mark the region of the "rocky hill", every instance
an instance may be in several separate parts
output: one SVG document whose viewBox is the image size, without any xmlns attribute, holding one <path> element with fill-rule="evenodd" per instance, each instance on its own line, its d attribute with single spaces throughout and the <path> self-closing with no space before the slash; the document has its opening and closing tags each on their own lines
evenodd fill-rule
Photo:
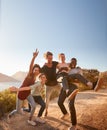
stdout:
<svg viewBox="0 0 107 130">
<path fill-rule="evenodd" d="M 17 72 L 13 75 L 11 76 L 17 80 L 22 81 L 23 81 L 27 74 L 27 72 L 19 71 Z"/>
<path fill-rule="evenodd" d="M 17 82 L 18 80 L 10 76 L 8 76 L 4 74 L 0 73 L 0 82 Z"/>
</svg>

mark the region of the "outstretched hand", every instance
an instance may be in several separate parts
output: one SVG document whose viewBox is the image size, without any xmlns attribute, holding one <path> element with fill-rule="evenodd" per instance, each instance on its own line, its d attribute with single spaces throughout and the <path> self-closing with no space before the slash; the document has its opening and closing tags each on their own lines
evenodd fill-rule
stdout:
<svg viewBox="0 0 107 130">
<path fill-rule="evenodd" d="M 10 92 L 17 92 L 18 90 L 16 87 L 12 86 L 13 87 L 9 87 Z"/>
<path fill-rule="evenodd" d="M 37 56 L 39 52 L 37 48 L 35 52 L 33 52 L 33 56 L 37 57 Z"/>
</svg>

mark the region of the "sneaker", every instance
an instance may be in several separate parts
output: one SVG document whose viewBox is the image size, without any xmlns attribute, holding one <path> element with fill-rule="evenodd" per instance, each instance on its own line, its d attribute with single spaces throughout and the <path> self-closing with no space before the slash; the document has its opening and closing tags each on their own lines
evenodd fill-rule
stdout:
<svg viewBox="0 0 107 130">
<path fill-rule="evenodd" d="M 36 124 L 36 122 L 30 120 L 26 121 L 29 122 L 27 123 L 33 126 L 37 125 Z"/>
<path fill-rule="evenodd" d="M 7 116 L 7 123 L 11 123 L 10 119 L 11 117 L 11 115 L 9 113 Z"/>
<path fill-rule="evenodd" d="M 62 120 L 68 119 L 69 113 L 66 114 L 61 117 Z"/>
<path fill-rule="evenodd" d="M 90 82 L 87 82 L 87 86 L 89 86 L 92 90 L 93 86 L 92 82 L 88 81 Z"/>
<path fill-rule="evenodd" d="M 31 112 L 31 110 L 27 108 L 23 108 L 23 111 L 25 111 L 29 113 Z"/>
<path fill-rule="evenodd" d="M 45 123 L 45 120 L 41 119 L 40 117 L 36 117 L 36 121 L 43 124 Z"/>
<path fill-rule="evenodd" d="M 69 100 L 73 99 L 76 95 L 78 93 L 79 89 L 76 89 L 69 95 L 68 100 Z"/>
<path fill-rule="evenodd" d="M 8 114 L 8 115 L 9 120 L 12 116 L 13 115 Z"/>
</svg>

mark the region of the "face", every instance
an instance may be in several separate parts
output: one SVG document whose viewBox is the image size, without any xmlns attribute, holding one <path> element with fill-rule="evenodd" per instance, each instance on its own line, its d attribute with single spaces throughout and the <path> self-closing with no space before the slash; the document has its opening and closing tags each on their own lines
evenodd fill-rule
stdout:
<svg viewBox="0 0 107 130">
<path fill-rule="evenodd" d="M 53 59 L 53 56 L 52 55 L 48 55 L 47 58 L 48 63 L 51 63 Z"/>
<path fill-rule="evenodd" d="M 40 73 L 40 69 L 37 67 L 36 66 L 33 70 L 33 72 L 36 76 L 37 75 Z"/>
<path fill-rule="evenodd" d="M 66 55 L 62 54 L 60 56 L 60 61 L 65 61 L 65 56 Z"/>
<path fill-rule="evenodd" d="M 73 59 L 71 61 L 72 68 L 75 68 L 77 64 L 77 61 Z"/>
<path fill-rule="evenodd" d="M 45 84 L 47 79 L 46 80 L 46 76 L 44 75 L 43 75 L 40 77 L 40 81 L 43 83 L 41 84 Z"/>
</svg>

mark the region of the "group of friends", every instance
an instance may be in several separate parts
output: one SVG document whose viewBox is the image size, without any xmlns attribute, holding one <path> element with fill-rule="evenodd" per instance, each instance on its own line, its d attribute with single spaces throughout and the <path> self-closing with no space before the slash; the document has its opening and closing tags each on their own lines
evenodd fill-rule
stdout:
<svg viewBox="0 0 107 130">
<path fill-rule="evenodd" d="M 31 112 L 30 113 L 30 115 L 28 121 L 27 119 L 28 124 L 35 126 L 37 121 L 41 123 L 45 123 L 45 119 L 42 117 L 44 116 L 48 116 L 48 108 L 50 100 L 51 94 L 52 96 L 53 91 L 58 91 L 59 94 L 58 99 L 58 105 L 63 115 L 62 115 L 61 119 L 63 120 L 70 117 L 71 122 L 71 126 L 67 129 L 70 130 L 77 130 L 77 121 L 75 105 L 75 98 L 79 90 L 77 84 L 79 82 L 81 82 L 91 88 L 96 90 L 98 89 L 97 86 L 93 85 L 93 83 L 89 81 L 83 76 L 82 69 L 79 67 L 77 67 L 77 60 L 76 58 L 72 58 L 70 62 L 71 63 L 66 63 L 66 58 L 64 53 L 60 53 L 59 56 L 59 62 L 55 61 L 53 61 L 53 53 L 48 51 L 45 55 L 46 62 L 41 68 L 38 64 L 34 64 L 35 60 L 35 59 L 38 55 L 39 52 L 36 48 L 36 50 L 33 54 L 29 68 L 29 69 L 28 73 L 21 86 L 20 87 L 20 88 L 13 86 L 9 88 L 11 92 L 17 92 L 17 98 L 16 105 L 16 109 L 9 113 L 8 117 L 11 121 L 11 117 L 16 113 L 23 114 L 23 111 Z M 33 120 L 33 116 L 35 112 L 36 107 L 36 103 L 37 103 L 41 106 L 35 121 Z M 68 99 L 69 107 L 69 113 L 67 110 L 65 106 L 64 107 L 64 102 L 66 98 Z M 26 99 L 28 102 L 28 108 L 23 108 L 23 110 L 22 111 L 22 107 L 23 101 Z M 45 100 L 43 99 L 42 94 L 45 93 Z"/>
</svg>

